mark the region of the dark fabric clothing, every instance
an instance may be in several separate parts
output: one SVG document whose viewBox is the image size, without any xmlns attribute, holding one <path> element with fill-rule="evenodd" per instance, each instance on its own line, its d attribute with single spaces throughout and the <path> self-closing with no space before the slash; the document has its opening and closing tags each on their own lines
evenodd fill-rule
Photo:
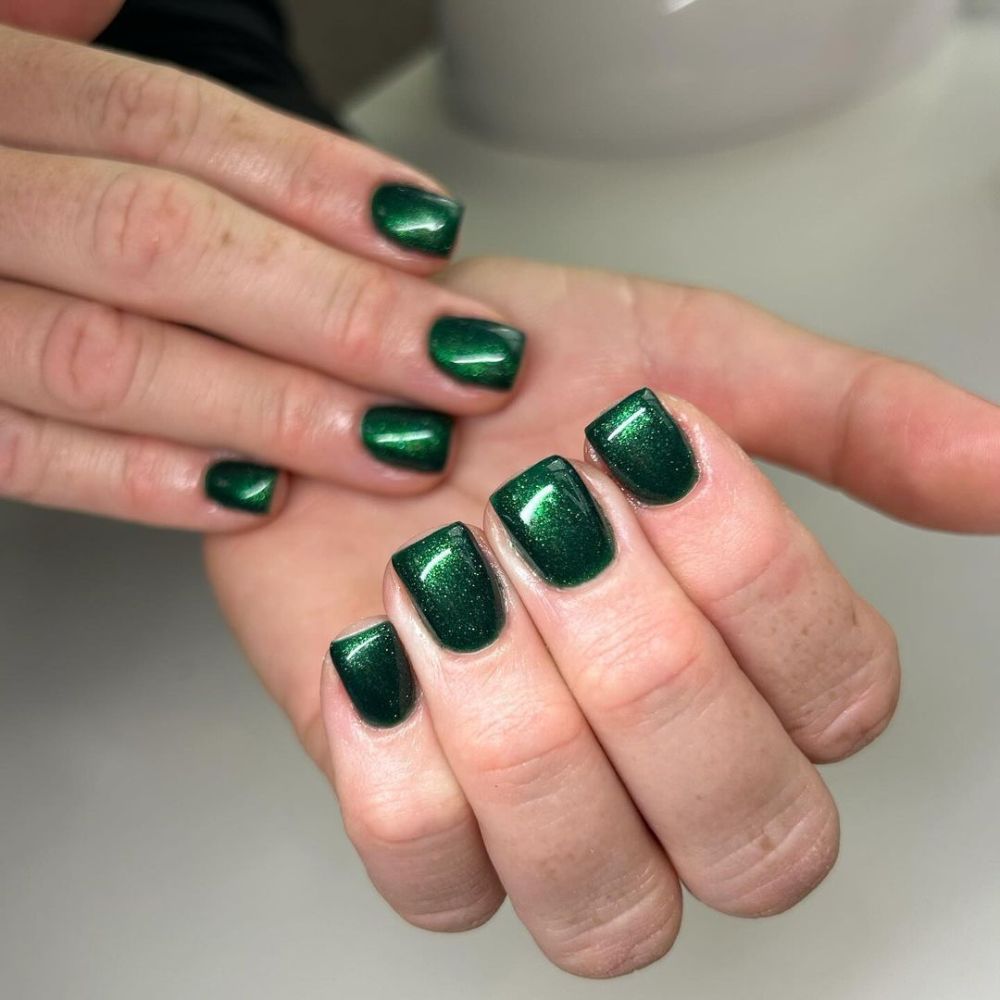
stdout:
<svg viewBox="0 0 1000 1000">
<path fill-rule="evenodd" d="M 317 99 L 291 55 L 287 24 L 275 0 L 126 0 L 121 12 L 95 43 L 150 59 L 169 62 L 216 79 L 266 103 L 335 128 L 343 128 L 334 115 Z"/>
</svg>

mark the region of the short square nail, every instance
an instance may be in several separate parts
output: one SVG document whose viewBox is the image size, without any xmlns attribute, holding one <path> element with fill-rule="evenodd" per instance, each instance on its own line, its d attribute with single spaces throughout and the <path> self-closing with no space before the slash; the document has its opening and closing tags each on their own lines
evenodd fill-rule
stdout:
<svg viewBox="0 0 1000 1000">
<path fill-rule="evenodd" d="M 607 411 L 586 428 L 587 439 L 617 481 L 641 502 L 652 505 L 664 505 L 677 502 L 689 493 L 698 481 L 699 473 L 694 453 L 684 433 L 651 389 L 645 388 L 632 394 Z"/>
<path fill-rule="evenodd" d="M 562 457 L 553 456 L 528 469 L 492 495 L 491 504 L 517 546 L 542 579 L 555 586 L 565 588 L 577 586 L 597 577 L 613 560 L 615 553 L 614 539 L 606 518 L 574 467 Z"/>
<path fill-rule="evenodd" d="M 432 326 L 429 337 L 429 353 L 436 366 L 458 381 L 469 383 L 480 387 L 505 391 L 512 387 L 519 371 L 525 344 L 525 336 L 521 331 L 505 325 L 477 318 L 443 317 Z"/>
<path fill-rule="evenodd" d="M 391 559 L 395 571 L 410 594 L 425 622 L 442 646 L 457 652 L 473 652 L 486 647 L 496 640 L 503 628 L 506 617 L 501 591 L 493 571 L 482 554 L 472 534 L 464 524 L 457 523 L 441 529 L 396 553 Z"/>
<path fill-rule="evenodd" d="M 377 459 L 388 464 L 418 472 L 433 473 L 440 472 L 447 462 L 454 419 L 446 414 L 426 410 L 394 406 L 382 406 L 369 409 L 364 415 L 361 425 L 361 439 L 367 450 Z"/>
<path fill-rule="evenodd" d="M 275 468 L 226 459 L 215 463 L 206 470 L 203 486 L 207 497 L 224 507 L 262 516 L 268 513 L 272 504 L 280 472 Z"/>
<path fill-rule="evenodd" d="M 404 184 L 390 184 L 379 187 L 374 193 L 371 205 L 372 219 L 377 229 L 386 237 L 402 247 L 432 256 L 448 257 L 454 249 L 465 208 L 458 202 L 439 194 Z"/>
<path fill-rule="evenodd" d="M 331 659 L 348 695 L 362 719 L 371 725 L 385 728 L 398 725 L 411 713 L 416 700 L 416 686 L 411 666 L 393 625 L 387 621 L 382 621 L 360 631 L 333 641 L 330 646 Z"/>
</svg>

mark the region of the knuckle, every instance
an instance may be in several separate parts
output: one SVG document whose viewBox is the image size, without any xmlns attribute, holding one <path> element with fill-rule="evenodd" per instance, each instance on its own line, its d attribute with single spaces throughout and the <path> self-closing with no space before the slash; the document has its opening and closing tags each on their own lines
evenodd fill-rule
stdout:
<svg viewBox="0 0 1000 1000">
<path fill-rule="evenodd" d="M 410 790 L 404 793 L 396 789 L 344 808 L 345 828 L 351 841 L 362 854 L 374 851 L 432 856 L 448 853 L 452 847 L 474 834 L 476 823 L 470 808 L 463 798 L 454 794 L 443 794 L 430 791 L 418 792 Z"/>
<path fill-rule="evenodd" d="M 97 133 L 115 153 L 128 158 L 153 163 L 172 160 L 181 155 L 198 132 L 206 85 L 196 77 L 174 69 L 140 62 L 116 60 L 108 65 L 108 77 L 102 82 L 103 100 L 98 103 Z"/>
<path fill-rule="evenodd" d="M 120 464 L 120 492 L 127 517 L 142 517 L 162 506 L 164 494 L 164 482 L 169 476 L 162 447 L 155 440 L 139 437 L 124 438 Z"/>
<path fill-rule="evenodd" d="M 865 639 L 855 644 L 846 678 L 833 690 L 824 693 L 821 704 L 806 706 L 800 721 L 789 727 L 789 733 L 795 742 L 812 761 L 819 763 L 832 763 L 849 757 L 871 743 L 888 727 L 897 707 L 900 693 L 900 665 L 897 639 L 891 626 L 868 605 L 863 605 L 863 621 L 855 629 L 864 629 Z"/>
<path fill-rule="evenodd" d="M 284 456 L 287 464 L 294 464 L 305 456 L 320 449 L 322 439 L 329 435 L 328 406 L 318 393 L 311 391 L 300 376 L 292 376 L 277 384 L 270 391 L 268 404 L 259 408 L 257 418 L 265 420 L 262 430 L 265 436 L 273 439 L 277 452 Z"/>
<path fill-rule="evenodd" d="M 284 202 L 292 215 L 299 218 L 311 218 L 328 213 L 331 195 L 330 177 L 336 174 L 338 157 L 335 152 L 336 139 L 325 135 L 316 136 L 311 133 L 303 140 L 297 143 L 294 149 Z"/>
<path fill-rule="evenodd" d="M 177 265 L 200 247 L 211 229 L 211 216 L 214 211 L 212 198 L 197 196 L 188 182 L 178 177 L 140 169 L 126 169 L 114 176 L 104 187 L 89 220 L 92 250 L 96 261 L 122 277 L 140 280 L 151 279 L 166 261 Z"/>
<path fill-rule="evenodd" d="M 651 866 L 635 877 L 627 897 L 617 899 L 614 907 L 603 913 L 597 908 L 589 908 L 586 916 L 565 928 L 558 936 L 558 942 L 551 950 L 550 957 L 563 970 L 582 977 L 600 979 L 625 975 L 653 963 L 668 953 L 679 932 L 681 913 L 680 898 L 663 879 L 661 874 Z"/>
<path fill-rule="evenodd" d="M 586 752 L 590 731 L 581 713 L 571 704 L 562 705 L 526 707 L 468 733 L 463 743 L 463 757 L 495 795 L 504 801 L 520 804 L 535 801 L 558 792 L 564 781 L 572 779 L 574 770 L 589 756 Z"/>
<path fill-rule="evenodd" d="M 338 282 L 324 306 L 320 324 L 321 335 L 339 369 L 349 372 L 369 372 L 373 361 L 385 359 L 374 357 L 376 346 L 383 343 L 384 333 L 398 293 L 395 280 L 386 269 L 366 262 L 353 261 L 345 264 Z"/>
<path fill-rule="evenodd" d="M 31 500 L 37 491 L 41 476 L 41 463 L 31 461 L 31 456 L 37 455 L 37 433 L 32 423 L 22 413 L 0 405 L 0 495 L 15 499 Z"/>
<path fill-rule="evenodd" d="M 731 915 L 753 917 L 776 915 L 792 907 L 812 892 L 827 876 L 835 863 L 839 849 L 839 819 L 835 805 L 827 793 L 817 802 L 814 786 L 806 785 L 782 807 L 749 833 L 745 833 L 712 864 L 700 881 L 709 888 L 696 894 L 714 908 Z"/>
<path fill-rule="evenodd" d="M 666 610 L 650 605 L 634 611 L 629 623 L 629 642 L 623 643 L 617 630 L 595 628 L 582 644 L 581 662 L 588 664 L 574 685 L 575 695 L 590 716 L 606 719 L 617 727 L 660 726 L 676 718 L 706 696 L 714 676 L 705 657 L 705 634 L 691 616 L 682 612 L 670 618 Z"/>
<path fill-rule="evenodd" d="M 41 382 L 46 392 L 58 403 L 72 411 L 94 415 L 111 413 L 125 402 L 135 381 L 141 345 L 141 336 L 118 310 L 97 303 L 72 302 L 58 311 L 51 320 L 44 336 L 41 357 Z"/>
</svg>

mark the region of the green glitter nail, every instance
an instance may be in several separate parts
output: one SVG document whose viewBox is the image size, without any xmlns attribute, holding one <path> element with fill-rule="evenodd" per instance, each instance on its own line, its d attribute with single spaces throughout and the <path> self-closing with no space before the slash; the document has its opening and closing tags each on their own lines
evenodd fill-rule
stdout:
<svg viewBox="0 0 1000 1000">
<path fill-rule="evenodd" d="M 492 495 L 491 504 L 524 556 L 544 580 L 557 587 L 574 587 L 595 578 L 612 562 L 615 554 L 615 543 L 609 526 L 602 512 L 573 466 L 561 457 L 553 456 L 528 469 Z"/>
<path fill-rule="evenodd" d="M 490 645 L 502 631 L 506 618 L 502 595 L 493 571 L 483 556 L 472 534 L 464 524 L 456 523 L 439 530 L 393 555 L 392 564 L 430 629 L 445 648 L 459 652 L 473 652 Z"/>
<path fill-rule="evenodd" d="M 374 193 L 371 205 L 373 222 L 382 234 L 400 246 L 432 256 L 447 257 L 454 249 L 464 210 L 459 202 L 441 195 L 408 185 L 392 184 L 379 187 Z"/>
<path fill-rule="evenodd" d="M 453 423 L 451 416 L 433 411 L 393 406 L 371 408 L 364 416 L 361 425 L 362 442 L 371 454 L 383 462 L 415 471 L 433 473 L 441 471 L 447 462 Z"/>
<path fill-rule="evenodd" d="M 330 645 L 331 659 L 358 714 L 369 724 L 380 727 L 392 727 L 403 721 L 413 709 L 416 699 L 416 688 L 411 666 L 393 625 L 386 620 L 334 641 Z"/>
<path fill-rule="evenodd" d="M 270 509 L 279 475 L 278 469 L 250 463 L 227 460 L 212 464 L 206 471 L 203 485 L 207 496 L 222 506 L 258 515 L 266 515 Z"/>
<path fill-rule="evenodd" d="M 698 481 L 699 473 L 693 450 L 683 432 L 652 391 L 647 388 L 635 392 L 610 409 L 587 427 L 586 436 L 613 476 L 640 501 L 654 505 L 663 505 L 676 502 L 688 494 Z"/>
<path fill-rule="evenodd" d="M 432 359 L 438 367 L 456 379 L 490 389 L 507 390 L 513 385 L 520 367 L 525 341 L 523 333 L 511 327 L 486 320 L 473 318 L 443 317 L 432 326 L 429 339 L 429 350 Z"/>
</svg>

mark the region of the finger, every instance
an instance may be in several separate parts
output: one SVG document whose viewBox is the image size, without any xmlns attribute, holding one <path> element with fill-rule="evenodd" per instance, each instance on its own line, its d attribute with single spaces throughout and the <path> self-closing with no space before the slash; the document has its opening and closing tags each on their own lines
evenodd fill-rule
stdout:
<svg viewBox="0 0 1000 1000">
<path fill-rule="evenodd" d="M 608 393 L 625 392 L 636 377 L 651 381 L 707 411 L 748 452 L 788 466 L 836 486 L 901 519 L 938 529 L 971 532 L 1000 532 L 1000 408 L 916 366 L 810 334 L 732 296 L 598 271 L 578 270 L 508 260 L 471 262 L 449 272 L 449 285 L 507 312 L 515 323 L 565 328 L 565 340 L 550 339 L 547 343 L 578 343 L 583 319 L 600 333 L 617 322 L 636 332 L 637 357 L 647 375 L 619 377 Z M 616 366 L 609 379 L 630 366 Z M 580 316 L 580 303 L 586 303 L 586 318 Z"/>
<path fill-rule="evenodd" d="M 778 912 L 796 903 L 826 875 L 837 853 L 837 810 L 819 775 L 788 737 L 767 704 L 733 660 L 723 641 L 670 575 L 648 543 L 625 497 L 600 473 L 553 457 L 527 470 L 493 495 L 487 518 L 488 537 L 576 699 L 637 805 L 688 887 L 706 903 L 731 914 L 754 916 Z"/>
<path fill-rule="evenodd" d="M 0 405 L 0 497 L 51 507 L 69 509 L 159 526 L 209 532 L 241 531 L 279 513 L 288 491 L 287 478 L 278 470 L 152 439 L 123 436 L 43 419 Z"/>
<path fill-rule="evenodd" d="M 641 390 L 610 409 L 587 429 L 589 459 L 603 465 L 638 501 L 636 515 L 652 545 L 673 576 L 719 632 L 739 664 L 763 694 L 799 747 L 814 761 L 840 760 L 866 745 L 885 729 L 895 709 L 899 692 L 899 662 L 894 633 L 873 608 L 856 594 L 767 480 L 734 442 L 694 407 L 678 399 Z"/>
<path fill-rule="evenodd" d="M 462 206 L 445 196 L 439 184 L 410 167 L 360 143 L 268 109 L 213 82 L 173 68 L 0 26 L 0 46 L 5 54 L 0 69 L 0 92 L 9 96 L 0 102 L 0 141 L 9 145 L 157 165 L 194 176 L 267 213 L 348 251 L 423 275 L 438 269 L 455 244 Z M 379 229 L 372 202 L 380 188 L 401 185 L 413 190 L 401 197 L 395 226 Z"/>
<path fill-rule="evenodd" d="M 799 470 L 845 490 L 897 517 L 933 528 L 972 532 L 1000 531 L 1000 409 L 917 366 L 807 333 L 735 298 L 709 292 L 656 289 L 655 297 L 681 298 L 665 335 L 649 341 L 656 356 L 654 368 L 676 394 L 717 415 L 722 426 L 749 452 Z"/>
<path fill-rule="evenodd" d="M 437 485 L 448 460 L 452 421 L 446 414 L 385 406 L 368 394 L 309 370 L 273 360 L 186 329 L 34 287 L 0 280 L 0 399 L 24 410 L 70 422 L 247 454 L 294 471 L 357 488 L 395 494 L 413 494 Z"/>
<path fill-rule="evenodd" d="M 516 597 L 502 588 L 470 529 L 453 524 L 395 554 L 385 585 L 386 607 L 406 646 L 444 752 L 477 817 L 489 854 L 518 914 L 546 955 L 564 970 L 592 977 L 618 975 L 654 961 L 667 951 L 676 934 L 680 915 L 680 890 L 666 858 L 649 833 L 555 669 L 542 642 Z"/>
<path fill-rule="evenodd" d="M 155 170 L 95 160 L 0 149 L 0 173 L 5 179 L 5 196 L 0 206 L 0 274 L 103 302 L 142 314 L 202 328 L 260 352 L 312 367 L 361 386 L 401 396 L 451 413 L 481 413 L 505 404 L 519 367 L 524 339 L 520 332 L 496 323 L 488 309 L 416 278 L 347 255 L 280 224 L 193 180 Z"/>
<path fill-rule="evenodd" d="M 376 887 L 399 914 L 417 926 L 436 931 L 465 931 L 486 922 L 502 904 L 505 894 L 488 858 L 474 815 L 441 750 L 424 703 L 420 700 L 406 655 L 391 624 L 381 619 L 359 623 L 333 641 L 322 681 L 323 714 L 335 786 L 346 829 Z"/>
</svg>

